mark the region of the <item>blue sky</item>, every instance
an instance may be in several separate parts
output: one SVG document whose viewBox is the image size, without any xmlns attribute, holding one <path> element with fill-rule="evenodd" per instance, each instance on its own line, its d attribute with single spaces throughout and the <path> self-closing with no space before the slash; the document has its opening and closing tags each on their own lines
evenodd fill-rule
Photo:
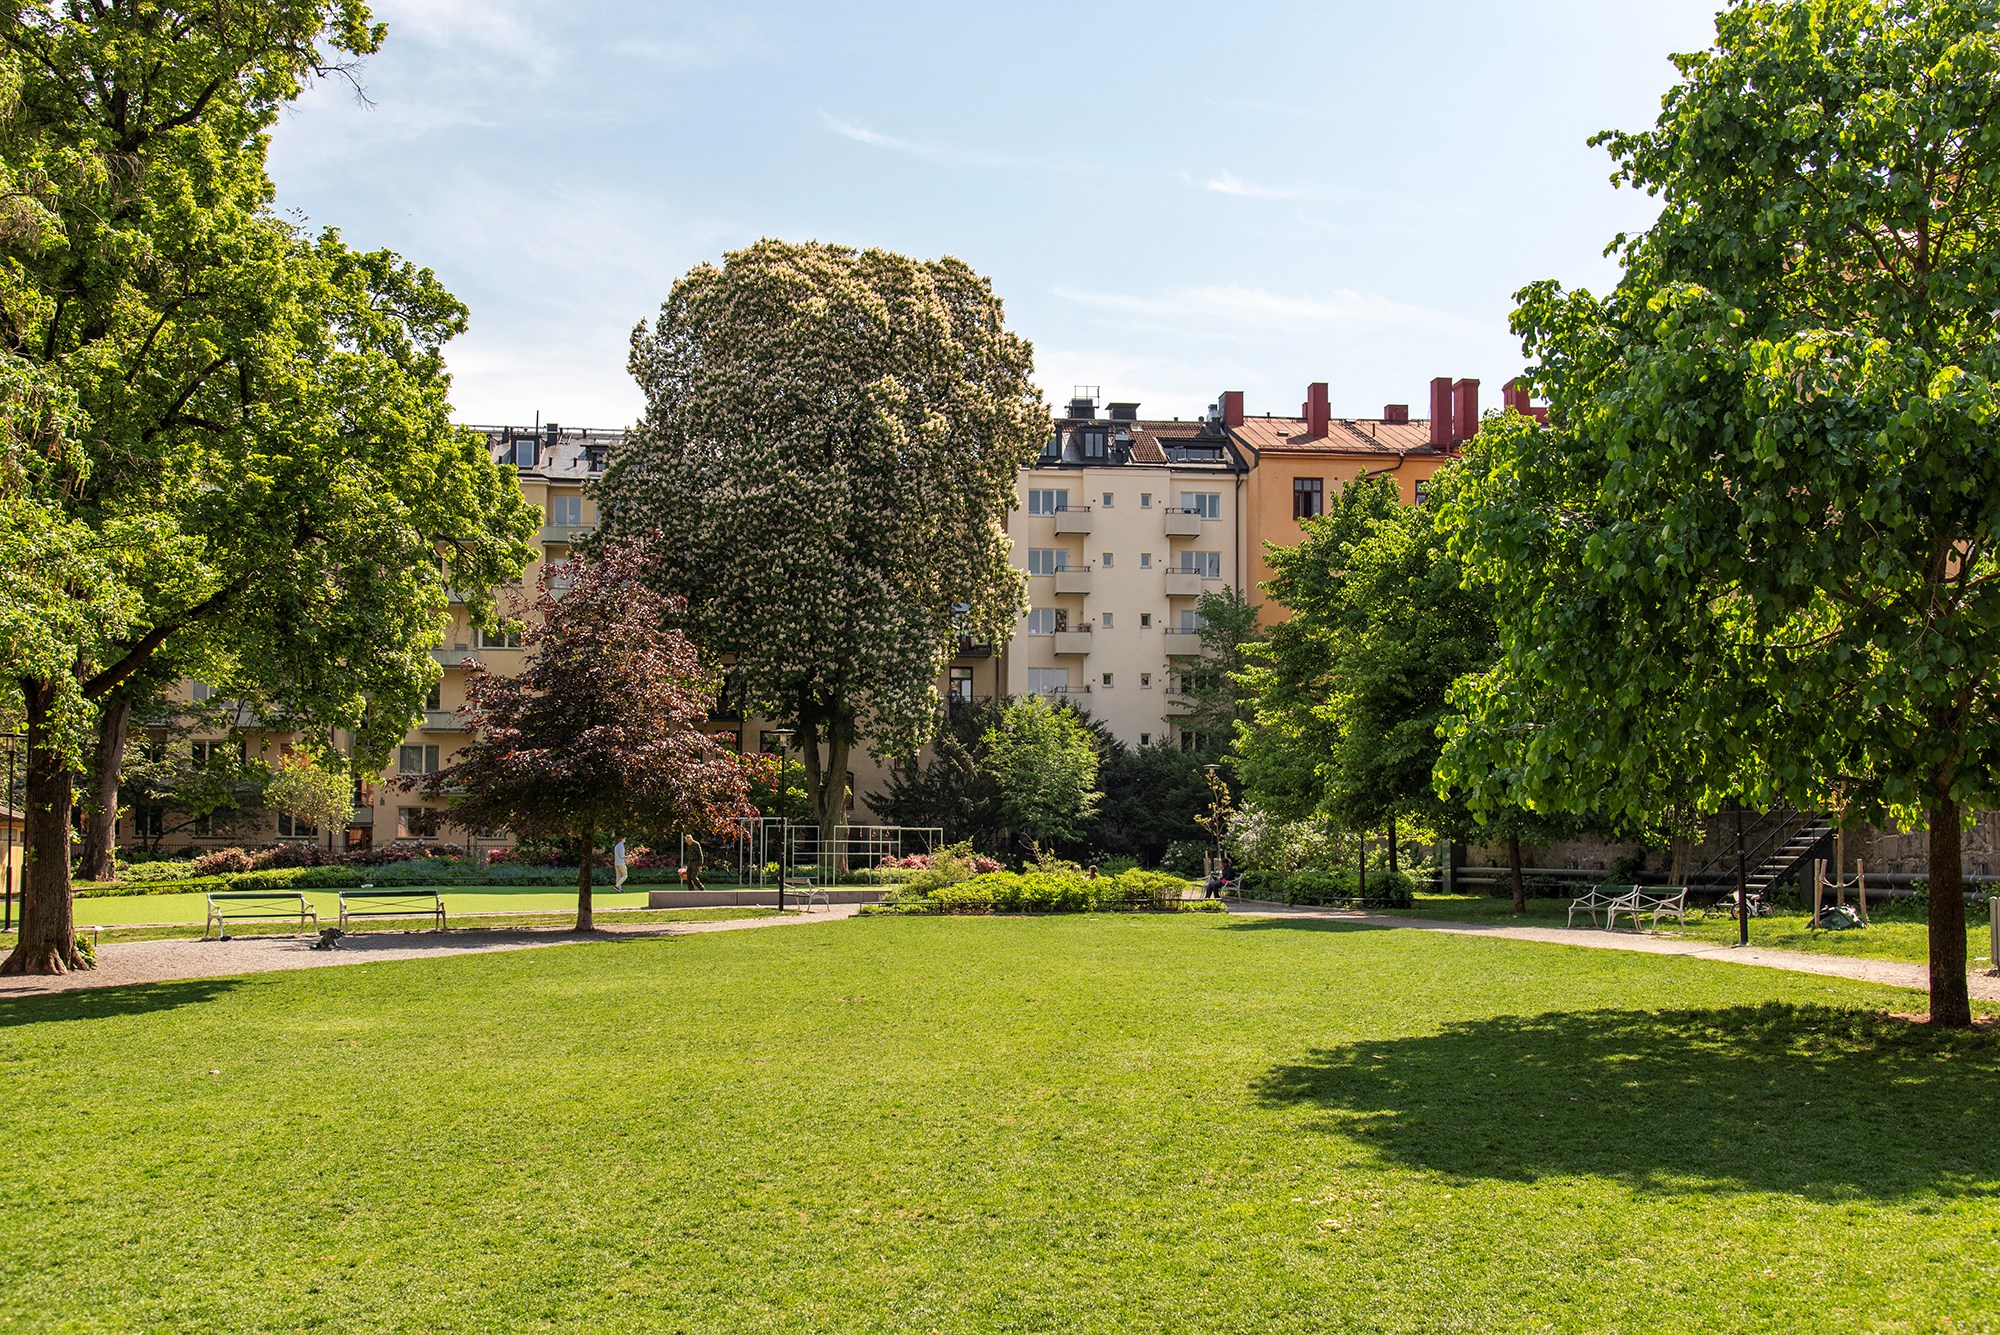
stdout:
<svg viewBox="0 0 2000 1335">
<path fill-rule="evenodd" d="M 1606 286 L 1605 242 L 1652 216 L 1647 198 L 1608 186 L 1609 159 L 1583 142 L 1594 130 L 1648 125 L 1674 75 L 1667 55 L 1707 45 L 1718 0 L 1326 0 L 1314 4 L 1046 3 L 615 3 L 611 0 L 376 0 L 390 41 L 361 71 L 368 105 L 337 81 L 313 89 L 276 132 L 272 160 L 282 206 L 433 267 L 473 310 L 473 330 L 450 351 L 463 420 L 627 426 L 642 405 L 624 369 L 626 340 L 687 268 L 766 235 L 960 256 L 994 280 L 1013 326 L 1036 344 L 1039 379 L 1052 402 L 1089 383 L 1156 416 L 1196 416 L 1224 389 L 1245 389 L 1251 412 L 1295 412 L 1309 381 L 1330 381 L 1336 414 L 1375 415 L 1387 401 L 1422 405 L 1431 376 L 1480 376 L 1489 407 L 1521 361 L 1507 325 L 1511 293 L 1536 278 Z"/>
</svg>

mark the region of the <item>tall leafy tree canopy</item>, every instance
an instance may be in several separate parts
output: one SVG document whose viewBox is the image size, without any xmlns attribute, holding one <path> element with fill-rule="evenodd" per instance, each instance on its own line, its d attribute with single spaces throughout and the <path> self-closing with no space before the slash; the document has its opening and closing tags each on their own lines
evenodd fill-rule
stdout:
<svg viewBox="0 0 2000 1335">
<path fill-rule="evenodd" d="M 1637 810 L 1659 800 L 1658 774 L 1698 775 L 1707 801 L 1778 798 L 1929 825 L 1933 1020 L 1967 1022 L 1960 836 L 1965 810 L 2000 798 L 2000 534 L 2000 451 L 1993 447 L 2000 395 L 2000 8 L 1990 0 L 1755 0 L 1722 13 L 1713 49 L 1678 59 L 1681 76 L 1653 130 L 1605 136 L 1624 181 L 1661 199 L 1660 221 L 1618 247 L 1624 278 L 1606 299 L 1545 284 L 1526 290 L 1515 320 L 1552 411 L 1546 430 L 1514 420 L 1489 443 L 1487 468 L 1461 501 L 1456 523 L 1467 562 L 1500 589 L 1505 670 L 1466 702 L 1487 736 L 1511 739 L 1516 775 L 1554 808 L 1595 787 Z"/>
<path fill-rule="evenodd" d="M 1081 839 L 1103 796 L 1097 787 L 1100 769 L 1099 748 L 1090 726 L 1072 709 L 1055 707 L 1037 694 L 1014 699 L 983 739 L 987 767 L 997 788 L 1002 816 L 1014 834 L 1044 845 Z"/>
<path fill-rule="evenodd" d="M 468 829 L 505 828 L 524 838 L 567 844 L 580 852 L 578 929 L 591 928 L 594 855 L 600 835 L 646 831 L 668 847 L 680 832 L 705 836 L 732 832 L 737 822 L 752 816 L 745 767 L 702 729 L 718 682 L 684 634 L 668 625 L 679 609 L 648 586 L 656 559 L 639 540 L 605 545 L 598 556 L 542 568 L 533 621 L 522 638 L 533 652 L 520 675 L 501 676 L 475 664 L 467 682 L 468 705 L 459 712 L 476 736 L 450 764 L 413 782 L 429 796 L 448 799 L 450 821 Z"/>
<path fill-rule="evenodd" d="M 0 142 L 8 191 L 0 224 L 0 353 L 67 429 L 31 469 L 14 472 L 2 543 L 38 554 L 35 581 L 102 608 L 0 646 L 30 731 L 24 931 L 4 971 L 75 968 L 68 886 L 72 783 L 101 703 L 134 685 L 163 651 L 210 665 L 203 675 L 282 709 L 314 740 L 345 729 L 362 761 L 379 765 L 438 675 L 429 653 L 445 627 L 446 586 L 481 591 L 520 573 L 535 519 L 478 441 L 450 427 L 442 345 L 464 327 L 466 312 L 429 273 L 387 253 L 355 253 L 332 231 L 311 236 L 276 213 L 264 164 L 269 126 L 308 79 L 341 72 L 383 39 L 360 0 L 107 0 L 89 5 L 0 2 L 0 48 L 7 72 Z M 475 615 L 490 614 L 491 601 L 471 592 Z M 123 745 L 97 747 L 115 765 Z"/>
<path fill-rule="evenodd" d="M 602 482 L 606 535 L 661 533 L 658 588 L 686 600 L 685 627 L 706 653 L 728 661 L 752 708 L 794 727 L 824 830 L 841 820 L 849 751 L 859 741 L 892 758 L 915 753 L 939 720 L 937 678 L 962 635 L 1004 641 L 1022 604 L 1025 578 L 1009 566 L 1005 521 L 1018 473 L 1048 434 L 1048 413 L 1033 383 L 1031 347 L 1007 329 L 990 283 L 958 260 L 919 261 L 882 251 L 767 240 L 683 276 L 652 323 L 635 331 L 629 367 L 647 396 L 647 412 Z"/>
</svg>

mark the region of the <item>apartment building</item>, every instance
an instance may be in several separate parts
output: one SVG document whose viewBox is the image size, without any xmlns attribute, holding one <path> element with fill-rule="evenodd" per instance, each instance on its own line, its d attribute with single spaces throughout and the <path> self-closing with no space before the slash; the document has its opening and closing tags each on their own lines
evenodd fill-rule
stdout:
<svg viewBox="0 0 2000 1335">
<path fill-rule="evenodd" d="M 1361 477 L 1387 476 L 1394 481 L 1405 504 L 1421 504 L 1430 475 L 1460 454 L 1461 446 L 1478 432 L 1480 384 L 1478 380 L 1441 378 L 1432 382 L 1429 418 L 1413 420 L 1408 404 L 1390 404 L 1375 418 L 1336 418 L 1331 413 L 1329 387 L 1323 382 L 1310 385 L 1298 416 L 1247 415 L 1240 391 L 1222 394 L 1216 411 L 1248 465 L 1246 517 L 1249 589 L 1257 590 L 1272 576 L 1265 545 L 1296 546 L 1304 537 L 1303 523 L 1325 513 L 1329 498 Z M 1283 606 L 1253 593 L 1267 609 L 1266 619 L 1286 616 Z"/>
<path fill-rule="evenodd" d="M 1028 573 L 1029 606 L 1005 655 L 1006 694 L 1034 694 L 1078 704 L 1130 746 L 1180 741 L 1176 686 L 1177 665 L 1200 653 L 1198 600 L 1204 592 L 1243 587 L 1245 458 L 1219 416 L 1188 422 L 1141 420 L 1137 403 L 1111 403 L 1100 416 L 1095 387 L 1080 388 L 1035 463 L 1022 471 L 1009 527 L 1015 564 Z"/>
</svg>

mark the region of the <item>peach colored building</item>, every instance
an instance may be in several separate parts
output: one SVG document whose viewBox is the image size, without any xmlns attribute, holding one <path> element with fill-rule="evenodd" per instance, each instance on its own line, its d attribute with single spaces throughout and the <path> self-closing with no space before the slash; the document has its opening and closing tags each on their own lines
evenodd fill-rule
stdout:
<svg viewBox="0 0 2000 1335">
<path fill-rule="evenodd" d="M 1241 391 L 1223 394 L 1216 410 L 1249 465 L 1245 508 L 1246 588 L 1253 598 L 1272 574 L 1265 548 L 1296 546 L 1304 537 L 1303 523 L 1325 513 L 1328 502 L 1347 485 L 1362 477 L 1386 476 L 1393 479 L 1405 504 L 1419 504 L 1431 474 L 1459 455 L 1461 445 L 1478 432 L 1479 381 L 1441 379 L 1433 382 L 1429 418 L 1412 418 L 1408 405 L 1389 404 L 1378 417 L 1333 417 L 1327 383 L 1311 384 L 1298 416 L 1247 415 Z M 1285 616 L 1284 608 L 1266 598 L 1267 618 Z"/>
</svg>

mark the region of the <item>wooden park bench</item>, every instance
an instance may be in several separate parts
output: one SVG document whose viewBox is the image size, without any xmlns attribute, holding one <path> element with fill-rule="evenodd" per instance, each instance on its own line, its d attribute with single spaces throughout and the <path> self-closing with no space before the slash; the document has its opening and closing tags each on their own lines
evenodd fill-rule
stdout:
<svg viewBox="0 0 2000 1335">
<path fill-rule="evenodd" d="M 209 932 L 212 927 L 218 937 L 224 935 L 223 929 L 228 921 L 288 921 L 296 918 L 301 932 L 319 930 L 316 911 L 303 893 L 292 891 L 210 891 L 206 896 L 206 916 L 203 940 L 209 939 Z"/>
<path fill-rule="evenodd" d="M 439 932 L 446 930 L 446 909 L 442 894 L 434 890 L 364 888 L 340 891 L 339 925 L 343 931 L 349 930 L 350 920 L 358 918 L 430 918 Z"/>
</svg>

